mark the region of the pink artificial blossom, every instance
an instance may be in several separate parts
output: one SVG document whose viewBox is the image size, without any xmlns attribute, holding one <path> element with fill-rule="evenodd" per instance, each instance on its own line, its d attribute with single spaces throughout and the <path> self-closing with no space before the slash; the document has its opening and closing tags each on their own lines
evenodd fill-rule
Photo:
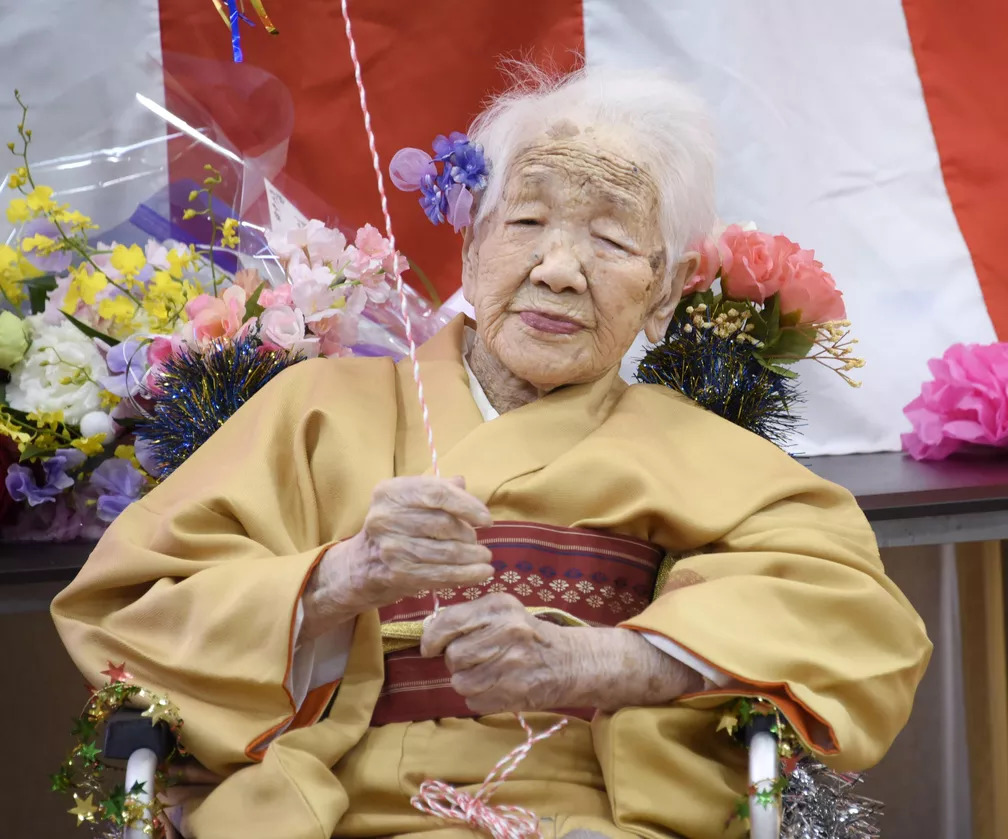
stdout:
<svg viewBox="0 0 1008 839">
<path fill-rule="evenodd" d="M 379 231 L 369 223 L 358 230 L 354 245 L 347 249 L 348 260 L 344 268 L 345 277 L 360 282 L 365 289 L 369 300 L 376 303 L 384 303 L 388 298 L 391 291 L 387 281 L 392 275 L 395 255 L 389 241 L 383 237 Z M 405 271 L 408 264 L 405 258 L 400 255 L 398 264 L 400 272 Z"/>
<path fill-rule="evenodd" d="M 338 262 L 342 256 L 346 246 L 346 239 L 340 231 L 328 228 L 321 220 L 311 219 L 306 224 L 283 231 L 275 232 L 267 232 L 267 243 L 275 255 L 284 263 L 307 258 L 313 265 Z"/>
<path fill-rule="evenodd" d="M 403 148 L 396 153 L 390 162 L 389 169 L 390 178 L 395 186 L 402 191 L 415 191 L 420 189 L 420 182 L 425 175 L 436 176 L 437 170 L 429 154 L 419 149 L 413 148 Z"/>
<path fill-rule="evenodd" d="M 340 310 L 332 313 L 324 318 L 316 320 L 310 324 L 313 333 L 320 339 L 319 350 L 320 354 L 325 357 L 343 357 L 351 354 L 350 347 L 357 342 L 358 332 L 358 320 L 355 314 Z"/>
<path fill-rule="evenodd" d="M 818 324 L 844 319 L 846 315 L 842 294 L 837 288 L 833 278 L 814 257 L 814 251 L 801 249 L 781 235 L 776 240 L 782 240 L 791 246 L 791 252 L 785 257 L 786 267 L 779 293 L 780 308 L 781 314 L 798 313 L 800 323 L 806 325 Z"/>
<path fill-rule="evenodd" d="M 956 452 L 968 451 L 980 446 L 1008 450 L 1008 342 L 988 345 L 970 345 L 956 344 L 948 348 L 942 358 L 929 360 L 928 365 L 934 379 L 923 384 L 920 395 L 903 409 L 913 428 L 912 432 L 901 435 L 903 447 L 915 460 L 943 459 Z"/>
<path fill-rule="evenodd" d="M 258 300 L 259 304 L 265 308 L 272 306 L 293 306 L 292 291 L 292 286 L 287 283 L 283 283 L 278 286 L 271 288 L 269 287 L 263 288 Z"/>
<path fill-rule="evenodd" d="M 292 286 L 291 297 L 294 306 L 299 309 L 306 317 L 331 310 L 342 295 L 339 289 L 331 289 L 329 281 L 320 281 L 310 277 Z"/>
<path fill-rule="evenodd" d="M 732 252 L 719 235 L 718 237 L 707 237 L 691 249 L 700 253 L 700 262 L 697 271 L 685 284 L 682 292 L 683 296 L 697 292 L 703 292 L 709 290 L 717 278 L 719 272 L 730 270 L 732 263 Z"/>
<path fill-rule="evenodd" d="M 257 288 L 263 283 L 263 279 L 256 269 L 241 269 L 236 272 L 232 279 L 232 284 L 241 288 L 245 291 L 247 297 L 251 297 Z"/>
<path fill-rule="evenodd" d="M 267 308 L 259 317 L 259 335 L 266 347 L 300 352 L 310 358 L 317 356 L 320 342 L 317 338 L 306 338 L 304 316 L 300 311 L 286 306 L 277 305 Z"/>
<path fill-rule="evenodd" d="M 185 310 L 189 320 L 183 327 L 182 336 L 187 342 L 202 345 L 217 339 L 236 337 L 242 328 L 247 298 L 243 289 L 237 286 L 231 286 L 224 290 L 220 299 L 202 293 L 185 305 Z"/>
<path fill-rule="evenodd" d="M 173 335 L 171 336 L 157 336 L 153 337 L 147 353 L 148 362 L 152 368 L 162 366 L 174 355 L 182 348 L 182 340 L 177 336 Z"/>
<path fill-rule="evenodd" d="M 731 299 L 763 303 L 780 289 L 784 276 L 786 259 L 790 251 L 788 246 L 792 244 L 784 237 L 773 237 L 755 230 L 745 230 L 738 225 L 731 225 L 724 232 L 719 241 L 719 247 L 724 247 L 731 256 L 722 263 L 721 284 L 724 295 Z"/>
</svg>

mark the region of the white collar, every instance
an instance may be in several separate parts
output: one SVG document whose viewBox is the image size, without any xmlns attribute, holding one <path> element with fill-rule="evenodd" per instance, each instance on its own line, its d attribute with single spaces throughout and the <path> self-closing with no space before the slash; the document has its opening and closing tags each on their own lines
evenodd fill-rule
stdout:
<svg viewBox="0 0 1008 839">
<path fill-rule="evenodd" d="M 462 361 L 468 377 L 470 393 L 484 420 L 489 421 L 497 418 L 501 415 L 491 404 L 481 384 L 468 363 L 468 357 L 472 350 L 476 339 L 476 333 L 472 328 L 467 326 L 464 331 L 464 350 Z"/>
</svg>

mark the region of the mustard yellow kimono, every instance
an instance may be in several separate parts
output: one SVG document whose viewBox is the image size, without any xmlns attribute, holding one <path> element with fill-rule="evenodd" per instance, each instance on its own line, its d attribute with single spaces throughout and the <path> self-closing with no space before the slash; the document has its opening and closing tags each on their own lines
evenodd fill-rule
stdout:
<svg viewBox="0 0 1008 839">
<path fill-rule="evenodd" d="M 532 807 L 543 819 L 547 837 L 582 826 L 613 836 L 721 837 L 733 803 L 745 787 L 745 753 L 716 727 L 727 697 L 762 694 L 782 704 L 807 744 L 838 769 L 865 768 L 879 760 L 905 722 L 931 649 L 923 623 L 883 571 L 870 528 L 848 492 L 816 477 L 778 449 L 660 386 L 626 385 L 614 374 L 592 384 L 571 386 L 485 423 L 471 397 L 461 355 L 464 321 L 459 317 L 419 351 L 443 476 L 465 475 L 468 490 L 488 504 L 494 518 L 598 529 L 656 542 L 680 560 L 655 602 L 624 626 L 665 636 L 738 680 L 731 686 L 660 707 L 630 708 L 572 724 L 536 748 L 493 800 Z M 297 715 L 286 687 L 296 603 L 324 548 L 359 531 L 377 481 L 429 471 L 429 458 L 409 367 L 382 358 L 304 361 L 263 389 L 167 481 L 118 517 L 74 582 L 52 604 L 61 637 L 85 676 L 98 685 L 108 661 L 125 661 L 137 683 L 170 696 L 184 716 L 184 745 L 206 766 L 229 777 L 192 811 L 187 828 L 198 839 L 319 839 L 429 832 L 466 835 L 410 808 L 409 798 L 426 777 L 474 785 L 523 737 L 511 715 L 368 727 L 384 673 L 377 613 L 359 617 L 342 681 L 311 692 Z M 539 729 L 556 717 L 533 713 L 528 719 Z"/>
</svg>

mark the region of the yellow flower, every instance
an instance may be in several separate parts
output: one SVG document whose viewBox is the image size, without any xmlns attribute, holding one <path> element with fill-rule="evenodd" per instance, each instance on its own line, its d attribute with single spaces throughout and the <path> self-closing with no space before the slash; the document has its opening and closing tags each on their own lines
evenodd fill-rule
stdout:
<svg viewBox="0 0 1008 839">
<path fill-rule="evenodd" d="M 176 280 L 181 279 L 184 274 L 190 267 L 194 258 L 194 254 L 192 250 L 184 248 L 175 248 L 167 251 L 167 258 L 169 266 L 168 271 L 169 275 Z"/>
<path fill-rule="evenodd" d="M 25 199 L 20 198 L 11 200 L 6 211 L 6 217 L 11 224 L 21 224 L 31 219 L 33 214 Z"/>
<path fill-rule="evenodd" d="M 126 328 L 132 324 L 136 310 L 135 304 L 127 297 L 120 295 L 98 301 L 98 313 L 100 317 Z"/>
<path fill-rule="evenodd" d="M 58 210 L 58 206 L 51 198 L 53 191 L 51 187 L 45 186 L 38 186 L 24 198 L 14 199 L 9 203 L 7 210 L 7 219 L 12 224 L 19 224 L 27 221 L 39 215 Z"/>
<path fill-rule="evenodd" d="M 107 287 L 108 283 L 107 277 L 101 272 L 91 272 L 86 267 L 82 266 L 76 269 L 71 269 L 73 277 L 68 287 L 62 308 L 65 312 L 72 314 L 76 311 L 78 304 L 82 301 L 87 305 L 95 305 L 97 294 Z"/>
<path fill-rule="evenodd" d="M 38 429 L 48 428 L 54 431 L 60 425 L 65 423 L 64 414 L 62 410 L 48 412 L 33 412 L 27 414 L 28 419 L 34 421 Z"/>
<path fill-rule="evenodd" d="M 51 254 L 53 250 L 57 248 L 58 243 L 50 237 L 42 234 L 35 234 L 21 240 L 20 245 L 22 251 L 26 253 L 33 251 L 37 251 L 41 255 L 47 255 Z"/>
<path fill-rule="evenodd" d="M 221 239 L 222 243 L 225 247 L 234 248 L 238 247 L 239 243 L 239 239 L 237 232 L 238 220 L 234 218 L 228 218 L 223 223 L 221 229 Z"/>
<path fill-rule="evenodd" d="M 103 389 L 99 395 L 101 408 L 107 412 L 110 412 L 121 400 L 122 398 Z"/>
<path fill-rule="evenodd" d="M 103 442 L 105 434 L 99 434 L 91 437 L 74 439 L 71 443 L 71 446 L 78 449 L 88 456 L 99 454 L 104 450 Z"/>
<path fill-rule="evenodd" d="M 23 167 L 19 167 L 9 176 L 8 184 L 11 189 L 17 189 L 27 183 L 27 170 Z"/>
<path fill-rule="evenodd" d="M 34 214 L 39 214 L 49 212 L 57 209 L 56 202 L 52 200 L 53 189 L 48 186 L 41 185 L 34 188 L 32 192 L 28 194 L 25 200 Z"/>
<path fill-rule="evenodd" d="M 18 251 L 8 245 L 0 244 L 0 291 L 12 305 L 18 305 L 26 296 L 20 282 L 25 278 L 39 274 L 24 258 Z"/>
<path fill-rule="evenodd" d="M 94 224 L 90 218 L 76 210 L 72 210 L 61 208 L 52 214 L 53 220 L 63 225 L 69 226 L 72 230 L 80 232 L 89 229 L 98 229 L 98 225 Z"/>
<path fill-rule="evenodd" d="M 113 250 L 110 260 L 111 265 L 126 277 L 134 277 L 146 264 L 146 259 L 143 251 L 139 246 L 134 244 L 128 248 L 122 245 L 117 245 Z"/>
<path fill-rule="evenodd" d="M 0 409 L 0 433 L 19 444 L 19 449 L 23 451 L 22 447 L 32 440 L 32 434 L 24 430 L 23 427 L 16 423 L 9 414 Z"/>
<path fill-rule="evenodd" d="M 192 209 L 185 209 L 183 215 L 183 220 L 188 220 L 194 218 L 197 214 L 196 210 Z"/>
<path fill-rule="evenodd" d="M 121 459 L 128 460 L 137 470 L 144 471 L 136 457 L 134 445 L 118 445 L 114 451 L 114 456 Z"/>
</svg>

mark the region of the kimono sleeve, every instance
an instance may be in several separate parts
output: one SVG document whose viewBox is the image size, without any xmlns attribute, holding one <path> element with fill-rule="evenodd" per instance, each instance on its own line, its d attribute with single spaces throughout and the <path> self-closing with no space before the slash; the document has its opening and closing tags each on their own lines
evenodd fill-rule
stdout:
<svg viewBox="0 0 1008 839">
<path fill-rule="evenodd" d="M 915 690 L 932 650 L 922 620 L 883 570 L 870 526 L 849 493 L 792 463 L 782 461 L 780 482 L 765 472 L 755 510 L 709 546 L 675 564 L 658 598 L 641 614 L 623 626 L 664 636 L 733 678 L 733 682 L 683 701 L 703 708 L 733 696 L 762 696 L 774 702 L 785 714 L 807 746 L 840 769 L 863 769 L 879 760 L 908 719 Z"/>
<path fill-rule="evenodd" d="M 392 475 L 396 420 L 394 376 L 391 362 L 380 358 L 303 361 L 265 386 L 160 486 L 125 510 L 109 528 L 75 580 L 53 601 L 52 614 L 63 642 L 88 681 L 100 685 L 109 662 L 124 662 L 135 683 L 167 696 L 181 709 L 184 746 L 212 770 L 223 771 L 258 758 L 274 733 L 316 721 L 332 697 L 336 682 L 314 688 L 297 708 L 288 690 L 296 610 L 307 580 L 328 547 L 359 530 L 375 483 Z"/>
</svg>

